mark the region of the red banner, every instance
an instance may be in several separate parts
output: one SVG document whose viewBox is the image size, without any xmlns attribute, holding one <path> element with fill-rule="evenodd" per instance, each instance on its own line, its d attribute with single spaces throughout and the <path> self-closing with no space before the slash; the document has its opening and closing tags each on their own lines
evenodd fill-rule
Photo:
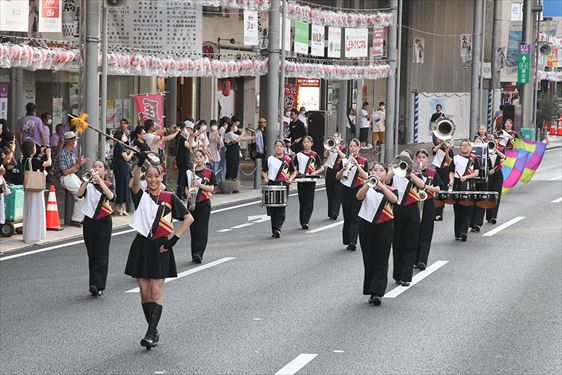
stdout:
<svg viewBox="0 0 562 375">
<path fill-rule="evenodd" d="M 159 129 L 164 126 L 163 101 L 163 96 L 159 94 L 152 94 L 148 95 L 134 95 L 134 102 L 135 108 L 139 120 L 139 124 L 143 125 L 145 120 L 149 119 L 153 120 L 156 128 Z"/>
<path fill-rule="evenodd" d="M 297 107 L 298 90 L 298 86 L 294 84 L 285 84 L 284 97 L 284 108 L 287 109 L 296 109 Z"/>
</svg>

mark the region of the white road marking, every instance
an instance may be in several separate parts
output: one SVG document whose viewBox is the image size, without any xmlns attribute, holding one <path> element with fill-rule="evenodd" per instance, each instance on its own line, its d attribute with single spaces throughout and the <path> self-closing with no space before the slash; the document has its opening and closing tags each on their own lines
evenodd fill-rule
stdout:
<svg viewBox="0 0 562 375">
<path fill-rule="evenodd" d="M 560 180 L 562 179 L 562 175 L 559 175 L 559 176 L 552 178 L 547 179 L 547 181 L 555 181 Z"/>
<path fill-rule="evenodd" d="M 216 231 L 222 233 L 227 232 L 234 230 L 230 228 L 227 228 L 225 229 L 218 230 Z"/>
<path fill-rule="evenodd" d="M 522 216 L 518 216 L 501 225 L 486 233 L 482 235 L 485 236 L 492 236 L 496 234 L 502 230 L 524 219 L 526 217 Z"/>
<path fill-rule="evenodd" d="M 334 353 L 344 353 L 344 351 L 342 350 L 333 350 Z"/>
<path fill-rule="evenodd" d="M 403 286 L 399 286 L 395 288 L 385 295 L 383 298 L 395 298 L 410 288 L 415 285 L 435 271 L 440 268 L 444 265 L 448 263 L 448 261 L 444 261 L 440 260 L 441 261 L 437 261 L 426 268 L 425 270 L 418 273 L 413 277 L 410 286 L 405 287 Z"/>
<path fill-rule="evenodd" d="M 343 221 L 339 221 L 319 228 L 307 231 L 306 233 L 311 234 L 312 234 L 328 229 L 341 225 L 345 222 Z"/>
<path fill-rule="evenodd" d="M 562 202 L 562 197 L 559 198 L 552 201 L 550 202 L 553 203 L 558 203 Z"/>
<path fill-rule="evenodd" d="M 292 375 L 297 373 L 301 369 L 305 366 L 317 356 L 317 354 L 301 354 L 298 356 L 277 372 L 275 375 Z"/>
<path fill-rule="evenodd" d="M 263 215 L 258 215 L 248 216 L 248 221 L 254 222 L 255 223 L 259 223 L 263 222 L 270 221 L 270 217 L 266 214 L 261 214 Z"/>
<path fill-rule="evenodd" d="M 209 268 L 226 262 L 235 259 L 234 257 L 226 257 L 220 259 L 188 270 L 183 272 L 179 273 L 177 277 L 173 278 L 166 278 L 164 283 L 167 283 L 181 278 L 198 272 Z M 126 293 L 139 293 L 140 289 L 138 287 L 126 291 Z"/>
<path fill-rule="evenodd" d="M 230 227 L 233 229 L 237 229 L 246 227 L 254 225 L 254 223 L 250 222 L 252 223 L 246 223 Z"/>
</svg>

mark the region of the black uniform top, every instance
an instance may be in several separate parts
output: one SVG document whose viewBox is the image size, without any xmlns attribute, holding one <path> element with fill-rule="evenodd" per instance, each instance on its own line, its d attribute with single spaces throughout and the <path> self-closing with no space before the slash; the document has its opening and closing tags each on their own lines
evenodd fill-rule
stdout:
<svg viewBox="0 0 562 375">
<path fill-rule="evenodd" d="M 295 153 L 303 151 L 302 139 L 307 135 L 306 128 L 303 122 L 297 119 L 297 120 L 289 124 L 289 137 L 291 140 L 292 145 L 291 148 Z M 302 140 L 298 143 L 294 143 L 296 139 L 300 139 Z"/>
<path fill-rule="evenodd" d="M 25 159 L 25 160 L 22 166 L 24 171 L 29 171 L 29 161 L 31 158 L 31 165 L 32 171 L 44 171 L 43 162 L 44 161 L 38 158 L 33 157 Z"/>
<path fill-rule="evenodd" d="M 186 140 L 180 133 L 176 137 L 177 144 L 176 159 L 176 164 L 179 170 L 186 169 L 191 168 L 191 154 L 190 150 L 185 147 Z"/>
<path fill-rule="evenodd" d="M 474 179 L 471 178 L 463 183 L 460 180 L 460 176 L 464 176 L 468 175 L 472 173 L 476 170 L 480 170 L 480 165 L 477 158 L 474 154 L 470 154 L 467 156 L 461 155 L 459 154 L 452 160 L 449 171 L 455 174 L 454 181 L 454 190 L 464 190 L 466 191 L 474 189 Z M 459 175 L 455 172 L 455 158 L 457 157 L 469 159 L 464 172 Z"/>
<path fill-rule="evenodd" d="M 444 114 L 442 112 L 438 113 L 437 112 L 435 113 L 431 116 L 430 122 L 434 122 L 438 120 L 439 118 L 444 117 Z"/>
<path fill-rule="evenodd" d="M 273 155 L 268 158 L 266 164 L 265 162 L 261 170 L 269 174 L 267 175 L 275 178 L 269 178 L 269 183 L 278 185 L 283 184 L 289 179 L 289 175 L 295 171 L 295 167 L 292 159 L 288 155 L 284 155 L 280 157 L 275 157 L 277 156 Z M 277 170 L 273 170 L 274 167 Z M 275 176 L 271 175 L 274 174 Z"/>
</svg>

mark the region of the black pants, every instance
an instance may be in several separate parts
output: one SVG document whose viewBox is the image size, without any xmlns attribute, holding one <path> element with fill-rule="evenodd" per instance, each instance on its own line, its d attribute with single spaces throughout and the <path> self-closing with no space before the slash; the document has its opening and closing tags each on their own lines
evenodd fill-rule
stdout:
<svg viewBox="0 0 562 375">
<path fill-rule="evenodd" d="M 418 246 L 420 226 L 420 219 L 419 210 L 417 204 L 412 204 L 408 206 L 396 205 L 394 208 L 394 215 L 393 256 L 394 263 L 393 272 L 393 278 L 398 281 L 410 282 L 412 280 L 413 268 Z"/>
<path fill-rule="evenodd" d="M 419 240 L 417 251 L 415 264 L 422 262 L 427 265 L 434 229 L 434 222 L 436 207 L 435 209 L 434 199 L 428 199 L 424 201 L 422 217 L 420 225 Z"/>
<path fill-rule="evenodd" d="M 460 204 L 456 203 L 454 206 L 454 210 L 455 216 L 454 225 L 455 237 L 461 237 L 461 235 L 468 235 L 468 230 L 474 207 L 472 206 L 464 206 Z"/>
<path fill-rule="evenodd" d="M 192 256 L 198 254 L 202 259 L 206 248 L 208 240 L 209 221 L 211 210 L 211 205 L 209 200 L 196 204 L 195 210 L 191 212 L 194 219 L 194 221 L 190 227 L 191 243 L 191 252 Z"/>
<path fill-rule="evenodd" d="M 225 154 L 226 162 L 226 174 L 225 179 L 229 180 L 238 179 L 238 174 L 240 162 L 240 149 L 238 144 L 227 145 Z"/>
<path fill-rule="evenodd" d="M 106 282 L 108 270 L 109 247 L 111 238 L 112 228 L 112 219 L 110 215 L 102 219 L 96 220 L 84 216 L 83 225 L 83 235 L 88 255 L 89 273 L 89 286 L 94 285 L 99 290 L 104 290 L 106 286 Z"/>
<path fill-rule="evenodd" d="M 187 178 L 186 173 L 188 169 L 186 168 L 188 167 L 178 167 L 178 175 L 177 186 L 176 195 L 181 199 L 185 199 L 186 197 L 185 188 L 187 185 Z"/>
<path fill-rule="evenodd" d="M 310 218 L 312 214 L 314 206 L 314 202 L 315 190 L 316 182 L 300 182 L 297 184 L 299 203 L 299 218 L 301 226 L 305 224 L 309 224 Z"/>
<path fill-rule="evenodd" d="M 282 231 L 281 230 L 285 220 L 285 214 L 286 208 L 284 207 L 268 207 L 267 210 L 267 215 L 271 217 L 271 228 L 272 232 L 276 230 Z"/>
<path fill-rule="evenodd" d="M 359 236 L 363 257 L 364 271 L 365 269 L 363 288 L 363 295 L 371 295 L 384 296 L 388 282 L 388 264 L 393 235 L 393 221 L 389 221 L 379 224 L 370 223 L 361 219 Z"/>
<path fill-rule="evenodd" d="M 449 177 L 449 169 L 447 168 L 436 168 L 436 172 L 439 176 L 442 182 L 440 186 L 441 191 L 447 191 L 448 189 Z M 440 207 L 436 207 L 435 210 L 435 216 L 443 216 L 444 206 Z"/>
<path fill-rule="evenodd" d="M 342 187 L 340 182 L 336 178 L 336 171 L 331 168 L 327 168 L 326 173 L 325 182 L 328 205 L 328 216 L 337 218 L 339 214 L 342 196 Z"/>
<path fill-rule="evenodd" d="M 342 206 L 344 221 L 342 232 L 343 242 L 344 245 L 356 244 L 359 232 L 360 220 L 358 214 L 361 207 L 361 202 L 356 199 L 356 194 L 360 187 L 350 188 L 342 185 Z"/>
<path fill-rule="evenodd" d="M 500 204 L 502 190 L 503 182 L 503 176 L 501 171 L 489 176 L 488 182 L 488 187 L 490 191 L 494 191 L 498 192 L 498 199 L 496 207 L 486 210 L 486 219 L 488 220 L 497 219 L 497 216 Z"/>
<path fill-rule="evenodd" d="M 472 212 L 470 223 L 470 227 L 473 227 L 477 225 L 481 227 L 483 225 L 485 212 L 486 210 L 475 205 Z M 487 191 L 488 189 L 488 184 L 489 183 L 486 182 L 482 183 L 477 183 L 476 186 L 476 191 Z"/>
</svg>

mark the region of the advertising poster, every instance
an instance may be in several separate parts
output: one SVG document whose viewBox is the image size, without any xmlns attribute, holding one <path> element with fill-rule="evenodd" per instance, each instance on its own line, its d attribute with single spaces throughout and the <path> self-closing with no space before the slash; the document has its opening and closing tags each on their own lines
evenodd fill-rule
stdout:
<svg viewBox="0 0 562 375">
<path fill-rule="evenodd" d="M 28 32 L 29 10 L 29 1 L 0 0 L 0 30 L 5 31 Z"/>
<path fill-rule="evenodd" d="M 53 98 L 52 107 L 53 105 L 52 118 L 53 124 L 56 124 L 63 123 L 63 98 Z"/>
<path fill-rule="evenodd" d="M 351 58 L 368 57 L 368 29 L 346 28 L 345 31 L 345 57 Z"/>
<path fill-rule="evenodd" d="M 244 46 L 253 46 L 258 45 L 259 41 L 258 22 L 258 12 L 256 11 L 244 10 Z"/>
<path fill-rule="evenodd" d="M 0 83 L 0 118 L 7 119 L 8 115 L 8 100 L 9 84 L 5 83 Z"/>
<path fill-rule="evenodd" d="M 384 55 L 385 30 L 385 28 L 383 27 L 374 27 L 373 30 L 373 38 L 371 52 L 372 56 L 376 58 L 383 57 Z"/>
<path fill-rule="evenodd" d="M 297 21 L 295 23 L 294 50 L 293 52 L 307 55 L 308 53 L 309 26 L 309 24 Z"/>
<path fill-rule="evenodd" d="M 333 58 L 341 58 L 341 28 L 337 27 L 328 27 L 328 57 Z"/>
<path fill-rule="evenodd" d="M 298 90 L 298 86 L 295 84 L 285 84 L 284 97 L 284 108 L 287 109 L 297 109 Z"/>
<path fill-rule="evenodd" d="M 470 63 L 472 60 L 472 34 L 461 34 L 460 37 L 460 55 L 462 63 Z"/>
<path fill-rule="evenodd" d="M 115 100 L 113 99 L 109 99 L 107 100 L 106 101 L 106 126 L 107 128 L 111 128 L 114 126 L 115 122 Z"/>
<path fill-rule="evenodd" d="M 62 0 L 39 0 L 39 21 L 38 32 L 55 32 L 60 33 L 62 30 Z"/>
<path fill-rule="evenodd" d="M 320 25 L 314 25 L 313 23 L 311 31 L 311 56 L 319 56 L 324 57 L 324 47 L 325 31 L 325 27 Z"/>
</svg>

